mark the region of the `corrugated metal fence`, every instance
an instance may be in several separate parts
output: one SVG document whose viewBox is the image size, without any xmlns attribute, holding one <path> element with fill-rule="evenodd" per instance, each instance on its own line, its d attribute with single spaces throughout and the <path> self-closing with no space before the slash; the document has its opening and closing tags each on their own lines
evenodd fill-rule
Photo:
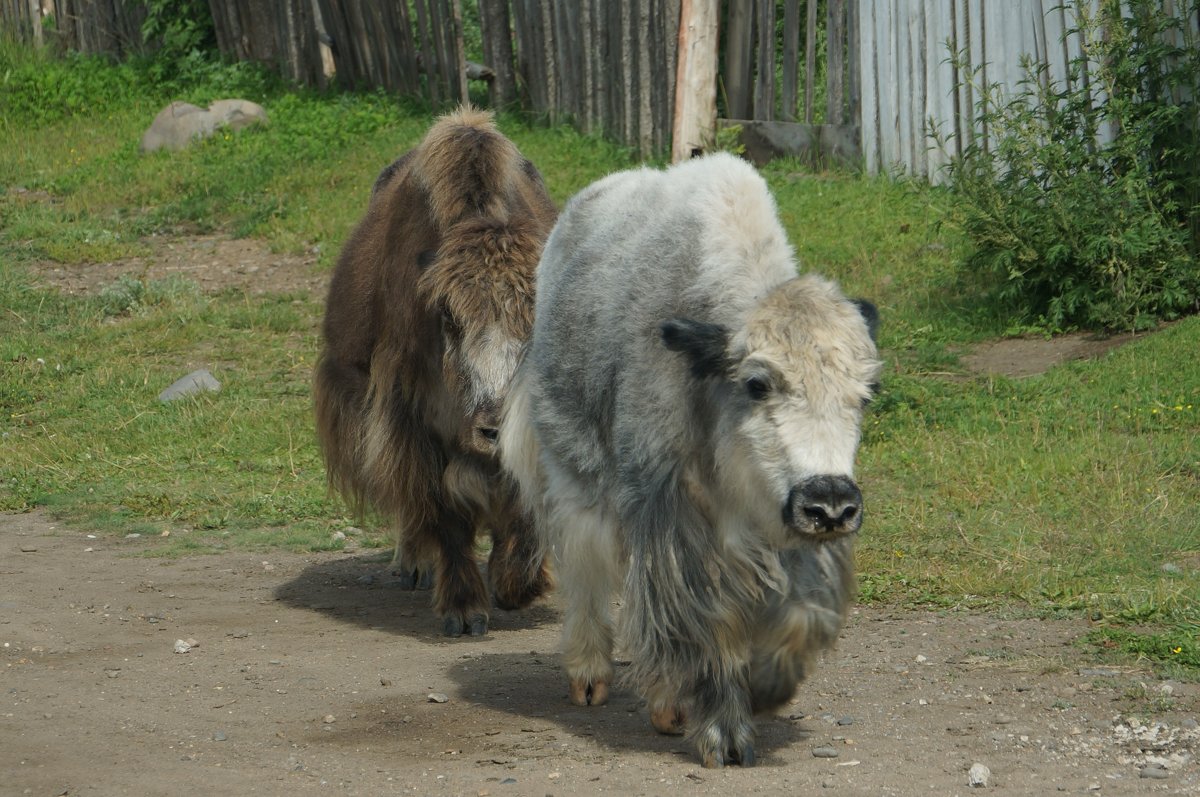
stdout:
<svg viewBox="0 0 1200 797">
<path fill-rule="evenodd" d="M 937 180 L 941 167 L 969 141 L 988 136 L 974 121 L 980 86 L 998 86 L 1003 94 L 1015 89 L 1024 77 L 1020 58 L 1027 53 L 1044 70 L 1045 77 L 1062 85 L 1068 75 L 1068 66 L 1083 54 L 1075 12 L 1085 2 L 1095 9 L 1099 0 L 859 0 L 859 71 L 861 83 L 861 136 L 863 161 L 870 172 L 900 172 Z M 1200 31 L 1200 14 L 1188 0 L 1163 0 L 1163 9 L 1169 14 L 1190 13 L 1189 30 Z M 931 127 L 951 144 L 946 150 L 936 146 Z M 960 74 L 959 63 L 975 75 Z M 1102 88 L 1097 86 L 1094 96 L 1100 100 Z M 957 64 L 950 54 L 961 54 Z"/>
</svg>

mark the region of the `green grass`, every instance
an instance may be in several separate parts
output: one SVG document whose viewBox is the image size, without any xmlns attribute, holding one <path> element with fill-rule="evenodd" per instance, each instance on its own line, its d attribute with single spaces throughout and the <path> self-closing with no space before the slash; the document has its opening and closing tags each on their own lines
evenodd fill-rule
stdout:
<svg viewBox="0 0 1200 797">
<path fill-rule="evenodd" d="M 270 126 L 213 139 L 182 153 L 141 156 L 136 140 L 166 99 L 158 89 L 92 63 L 86 85 L 109 94 L 90 105 L 61 103 L 45 114 L 28 102 L 0 121 L 0 510 L 46 507 L 68 521 L 115 534 L 171 535 L 146 550 L 170 556 L 233 547 L 337 548 L 330 534 L 352 522 L 340 500 L 328 496 L 312 426 L 309 388 L 321 311 L 320 296 L 204 295 L 187 282 L 142 283 L 130 275 L 91 297 L 74 297 L 33 286 L 32 264 L 48 261 L 68 267 L 150 253 L 145 236 L 210 231 L 261 238 L 277 251 L 319 250 L 326 269 L 361 213 L 378 170 L 420 139 L 432 116 L 422 108 L 398 105 L 380 94 L 322 95 L 287 92 L 258 77 L 214 71 L 211 81 L 174 96 L 200 103 L 242 87 L 268 110 Z M 859 468 L 870 515 L 858 549 L 862 599 L 914 606 L 986 608 L 1035 616 L 1067 614 L 1092 620 L 1095 650 L 1138 656 L 1196 677 L 1200 597 L 1200 377 L 1200 318 L 1187 319 L 1097 360 L 1066 365 L 1024 381 L 972 376 L 957 364 L 963 346 L 1004 332 L 1007 323 L 954 278 L 964 244 L 938 224 L 950 196 L 918 185 L 837 173 L 813 174 L 786 160 L 764 170 L 803 266 L 839 278 L 850 293 L 874 299 L 883 313 L 884 385 L 868 416 Z M 565 128 L 543 129 L 506 116 L 500 126 L 537 165 L 560 203 L 587 183 L 633 162 L 626 150 Z M 222 392 L 162 405 L 155 396 L 177 377 L 205 366 L 224 384 Z M 0 100 L 22 95 L 27 55 L 0 46 Z M 366 545 L 384 545 L 381 534 L 369 533 Z"/>
</svg>

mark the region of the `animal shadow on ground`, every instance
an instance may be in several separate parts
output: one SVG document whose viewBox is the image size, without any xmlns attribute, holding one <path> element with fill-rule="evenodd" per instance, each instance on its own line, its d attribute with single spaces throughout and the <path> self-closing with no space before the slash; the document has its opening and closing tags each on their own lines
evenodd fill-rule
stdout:
<svg viewBox="0 0 1200 797">
<path fill-rule="evenodd" d="M 628 689 L 614 688 L 607 705 L 599 707 L 581 707 L 570 704 L 567 697 L 567 677 L 556 653 L 550 656 L 535 651 L 523 653 L 481 653 L 467 662 L 457 662 L 446 671 L 463 699 L 484 707 L 523 718 L 553 723 L 571 735 L 591 738 L 603 748 L 618 751 L 638 751 L 678 757 L 684 763 L 699 763 L 694 746 L 682 737 L 658 734 L 651 726 L 644 701 Z M 806 725 L 813 721 L 785 709 L 777 716 L 756 717 L 758 766 L 782 765 L 783 759 L 774 753 L 813 736 Z"/>
<path fill-rule="evenodd" d="M 338 621 L 414 638 L 446 640 L 442 632 L 443 623 L 434 613 L 431 605 L 432 591 L 406 589 L 392 571 L 389 555 L 370 554 L 320 560 L 307 567 L 294 578 L 276 587 L 274 594 L 277 600 L 292 607 L 318 612 Z M 523 610 L 508 611 L 492 607 L 489 634 L 531 629 L 557 621 L 557 614 L 545 603 L 537 603 Z"/>
</svg>

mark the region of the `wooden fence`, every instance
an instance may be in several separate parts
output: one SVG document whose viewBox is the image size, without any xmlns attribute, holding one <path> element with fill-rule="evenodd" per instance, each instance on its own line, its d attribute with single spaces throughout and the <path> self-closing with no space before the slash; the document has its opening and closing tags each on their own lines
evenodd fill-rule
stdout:
<svg viewBox="0 0 1200 797">
<path fill-rule="evenodd" d="M 20 38 L 42 46 L 50 46 L 61 52 L 71 51 L 110 55 L 117 59 L 146 50 L 140 28 L 147 15 L 144 3 L 119 0 L 0 0 L 0 21 Z"/>
<path fill-rule="evenodd" d="M 955 147 L 987 131 L 974 129 L 976 94 L 948 56 L 959 51 L 986 84 L 1013 87 L 1022 77 L 1019 60 L 1024 52 L 1046 66 L 1049 79 L 1062 80 L 1081 46 L 1072 33 L 1074 5 L 1098 0 L 704 0 L 209 0 L 220 48 L 227 57 L 271 63 L 298 84 L 323 86 L 332 70 L 343 87 L 373 86 L 426 99 L 439 109 L 468 96 L 467 75 L 488 79 L 493 106 L 514 104 L 551 121 L 571 121 L 587 132 L 609 135 L 645 155 L 664 153 L 670 146 L 678 91 L 686 83 L 711 97 L 699 106 L 716 109 L 726 125 L 739 124 L 749 154 L 758 161 L 784 150 L 860 162 L 871 172 L 899 171 L 936 180 L 950 153 L 933 145 L 931 125 Z M 145 4 L 136 0 L 0 0 L 0 21 L 20 35 L 67 49 L 123 55 L 140 50 Z M 721 55 L 710 73 L 677 75 L 681 41 L 716 41 L 719 30 Z M 464 42 L 464 8 L 480 21 L 483 67 L 468 64 Z M 687 28 L 694 6 L 712 10 L 708 39 Z M 710 130 L 700 125 L 697 142 L 688 141 L 684 153 L 710 145 Z M 1195 8 L 1188 0 L 1162 0 L 1169 7 Z M 39 18 L 54 19 L 53 27 L 35 23 Z"/>
<path fill-rule="evenodd" d="M 729 3 L 723 20 L 724 56 L 718 82 L 723 101 L 724 126 L 736 124 L 742 128 L 742 141 L 753 160 L 760 161 L 779 154 L 802 154 L 815 161 L 856 161 L 859 156 L 858 3 L 854 0 L 747 0 Z"/>
</svg>

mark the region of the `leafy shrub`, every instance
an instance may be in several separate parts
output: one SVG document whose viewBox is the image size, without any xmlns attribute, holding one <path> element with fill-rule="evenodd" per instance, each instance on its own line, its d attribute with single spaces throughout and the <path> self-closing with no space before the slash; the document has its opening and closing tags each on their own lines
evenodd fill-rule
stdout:
<svg viewBox="0 0 1200 797">
<path fill-rule="evenodd" d="M 977 138 L 949 163 L 949 183 L 960 199 L 952 211 L 952 221 L 961 226 L 974 248 L 964 264 L 969 273 L 982 279 L 1003 307 L 1048 328 L 1139 328 L 1197 310 L 1200 293 L 1200 234 L 1200 104 L 1200 53 L 1189 28 L 1150 0 L 1102 0 L 1095 12 L 1085 3 L 1073 5 L 1083 53 L 1070 64 L 1065 82 L 1052 81 L 1046 66 L 1023 59 L 1024 79 L 1012 96 L 1003 95 L 997 86 L 977 86 L 976 127 L 988 131 L 987 141 Z M 1200 9 L 1200 0 L 1190 0 L 1193 14 Z"/>
<path fill-rule="evenodd" d="M 62 58 L 53 58 L 25 49 L 6 47 L 0 50 L 0 105 L 4 110 L 2 118 L 6 124 L 39 127 L 78 114 L 100 114 L 128 103 L 146 94 L 138 71 L 130 65 L 115 66 L 101 57 L 71 53 Z"/>
<path fill-rule="evenodd" d="M 195 80 L 197 72 L 215 59 L 216 41 L 214 22 L 207 0 L 147 0 L 146 5 L 146 16 L 141 30 L 144 41 L 157 45 L 157 51 L 148 64 L 149 73 L 158 82 Z"/>
</svg>

